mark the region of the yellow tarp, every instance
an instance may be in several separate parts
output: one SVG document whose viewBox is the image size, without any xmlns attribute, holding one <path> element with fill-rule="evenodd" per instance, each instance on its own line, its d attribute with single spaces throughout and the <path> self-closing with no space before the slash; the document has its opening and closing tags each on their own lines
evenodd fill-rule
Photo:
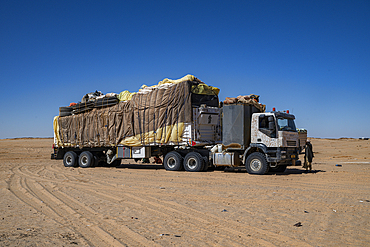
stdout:
<svg viewBox="0 0 370 247">
<path fill-rule="evenodd" d="M 129 91 L 125 90 L 126 91 L 122 91 L 118 96 L 118 98 L 120 101 L 124 101 L 131 100 L 132 96 L 137 93 L 130 93 Z"/>
<path fill-rule="evenodd" d="M 184 123 L 178 123 L 178 124 L 167 126 L 163 128 L 157 129 L 155 132 L 153 131 L 148 132 L 134 136 L 123 139 L 119 144 L 121 144 L 127 146 L 141 146 L 144 144 L 154 143 L 161 144 L 165 144 L 170 142 L 179 143 L 177 142 L 182 142 L 182 136 L 184 129 Z"/>
<path fill-rule="evenodd" d="M 180 83 L 184 81 L 193 81 L 197 78 L 194 76 L 189 74 L 179 79 L 175 80 L 170 79 L 166 78 L 158 83 L 158 85 L 162 85 L 167 83 L 171 83 L 175 84 Z"/>
<path fill-rule="evenodd" d="M 59 126 L 58 122 L 59 116 L 55 116 L 53 120 L 53 124 L 54 136 L 55 137 L 57 146 L 63 146 L 63 144 L 60 137 L 59 132 Z"/>
<path fill-rule="evenodd" d="M 191 91 L 192 93 L 206 95 L 218 95 L 220 90 L 221 89 L 219 89 L 215 87 L 209 86 L 205 84 L 201 84 L 197 85 L 193 85 Z"/>
</svg>

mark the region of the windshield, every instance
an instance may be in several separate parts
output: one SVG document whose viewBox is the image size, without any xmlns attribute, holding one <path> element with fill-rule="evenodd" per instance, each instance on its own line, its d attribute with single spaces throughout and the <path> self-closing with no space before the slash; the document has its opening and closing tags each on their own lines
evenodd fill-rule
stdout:
<svg viewBox="0 0 370 247">
<path fill-rule="evenodd" d="M 278 129 L 280 131 L 287 131 L 296 132 L 296 128 L 295 123 L 293 119 L 279 118 L 277 119 Z"/>
</svg>

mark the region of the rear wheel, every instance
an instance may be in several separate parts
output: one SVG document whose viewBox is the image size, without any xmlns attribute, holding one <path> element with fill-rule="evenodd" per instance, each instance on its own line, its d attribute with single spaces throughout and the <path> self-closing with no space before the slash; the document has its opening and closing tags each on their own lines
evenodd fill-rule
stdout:
<svg viewBox="0 0 370 247">
<path fill-rule="evenodd" d="M 257 152 L 249 155 L 246 161 L 246 164 L 245 164 L 247 172 L 250 174 L 258 174 L 260 175 L 265 174 L 268 172 L 269 168 L 265 155 L 262 153 Z"/>
<path fill-rule="evenodd" d="M 166 170 L 171 171 L 177 171 L 182 170 L 183 157 L 177 152 L 175 151 L 174 151 L 167 153 L 165 156 L 165 158 L 163 163 Z"/>
<path fill-rule="evenodd" d="M 114 167 L 120 166 L 121 164 L 121 159 L 117 159 L 113 161 L 109 166 Z"/>
<path fill-rule="evenodd" d="M 204 163 L 202 171 L 205 172 L 208 170 L 209 166 L 209 162 L 208 157 L 204 156 L 203 157 Z"/>
<path fill-rule="evenodd" d="M 85 151 L 81 153 L 79 157 L 79 165 L 81 168 L 85 168 L 92 167 L 94 165 L 95 161 L 94 157 L 92 153 L 88 151 Z"/>
<path fill-rule="evenodd" d="M 204 160 L 202 156 L 199 153 L 195 152 L 190 152 L 185 156 L 184 163 L 184 167 L 186 171 L 193 172 L 197 172 L 202 171 L 202 170 L 204 167 Z"/>
<path fill-rule="evenodd" d="M 69 152 L 66 152 L 63 158 L 63 163 L 65 167 L 75 167 L 77 162 L 77 155 L 76 153 L 72 151 L 67 151 Z"/>
</svg>

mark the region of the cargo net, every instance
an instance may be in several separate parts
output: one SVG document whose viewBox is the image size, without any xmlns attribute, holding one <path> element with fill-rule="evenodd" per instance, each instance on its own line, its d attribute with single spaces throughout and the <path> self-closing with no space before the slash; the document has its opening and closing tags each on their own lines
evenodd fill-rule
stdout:
<svg viewBox="0 0 370 247">
<path fill-rule="evenodd" d="M 144 86 L 136 93 L 131 93 L 124 91 L 117 96 L 119 103 L 113 105 L 108 107 L 96 107 L 67 116 L 58 116 L 54 118 L 54 131 L 56 143 L 59 147 L 100 147 L 115 146 L 119 144 L 127 146 L 137 146 L 163 144 L 178 144 L 183 142 L 182 137 L 186 123 L 191 123 L 192 119 L 192 107 L 204 103 L 218 106 L 218 96 L 219 89 L 207 85 L 193 76 L 189 75 L 181 79 L 175 80 L 165 79 L 156 85 L 151 87 Z"/>
</svg>

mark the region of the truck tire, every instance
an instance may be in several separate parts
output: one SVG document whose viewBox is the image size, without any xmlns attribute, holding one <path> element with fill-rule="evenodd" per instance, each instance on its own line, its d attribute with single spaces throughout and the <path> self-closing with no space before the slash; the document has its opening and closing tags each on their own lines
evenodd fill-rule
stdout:
<svg viewBox="0 0 370 247">
<path fill-rule="evenodd" d="M 209 161 L 208 157 L 204 156 L 203 157 L 204 163 L 202 171 L 204 172 L 208 172 L 207 171 L 209 167 Z"/>
<path fill-rule="evenodd" d="M 287 167 L 287 165 L 279 165 L 281 166 L 274 167 L 270 167 L 269 170 L 270 172 L 274 172 L 281 173 L 285 172 L 285 171 Z"/>
<path fill-rule="evenodd" d="M 70 107 L 59 107 L 59 115 L 60 117 L 72 115 L 72 110 L 74 110 Z"/>
<path fill-rule="evenodd" d="M 88 151 L 83 151 L 79 156 L 78 162 L 80 167 L 82 168 L 86 168 L 94 166 L 95 160 L 92 153 Z"/>
<path fill-rule="evenodd" d="M 121 165 L 121 159 L 116 159 L 116 160 L 112 162 L 109 166 L 113 167 L 117 167 Z"/>
<path fill-rule="evenodd" d="M 175 151 L 173 151 L 166 154 L 166 155 L 163 163 L 166 170 L 171 171 L 177 171 L 182 170 L 183 157 L 177 152 Z"/>
<path fill-rule="evenodd" d="M 72 115 L 72 112 L 60 112 L 59 115 L 61 117 L 68 116 Z"/>
<path fill-rule="evenodd" d="M 265 156 L 263 153 L 256 152 L 251 154 L 250 154 L 247 158 L 245 166 L 246 166 L 246 169 L 249 174 L 257 174 L 261 175 L 265 174 L 269 171 L 269 167 Z"/>
<path fill-rule="evenodd" d="M 65 167 L 75 167 L 77 162 L 77 155 L 76 153 L 72 151 L 69 151 L 65 153 L 63 159 L 63 163 Z"/>
<path fill-rule="evenodd" d="M 184 163 L 184 167 L 186 171 L 193 172 L 198 172 L 203 170 L 204 166 L 204 160 L 202 156 L 199 153 L 195 152 L 190 152 L 185 156 Z"/>
</svg>

